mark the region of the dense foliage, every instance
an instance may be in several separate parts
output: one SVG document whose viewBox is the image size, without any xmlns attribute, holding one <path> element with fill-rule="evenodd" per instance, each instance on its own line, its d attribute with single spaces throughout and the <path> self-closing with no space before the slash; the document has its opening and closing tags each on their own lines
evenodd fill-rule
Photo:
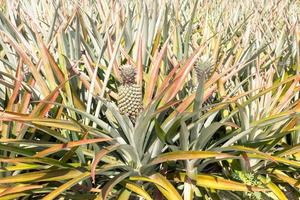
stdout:
<svg viewBox="0 0 300 200">
<path fill-rule="evenodd" d="M 300 199 L 300 123 L 298 113 L 300 109 L 299 86 L 300 74 L 300 2 L 291 0 L 250 1 L 230 0 L 160 0 L 148 0 L 54 1 L 10 0 L 0 2 L 0 187 L 0 199 L 125 199 L 161 199 L 176 200 L 203 199 L 207 200 L 274 199 Z"/>
</svg>

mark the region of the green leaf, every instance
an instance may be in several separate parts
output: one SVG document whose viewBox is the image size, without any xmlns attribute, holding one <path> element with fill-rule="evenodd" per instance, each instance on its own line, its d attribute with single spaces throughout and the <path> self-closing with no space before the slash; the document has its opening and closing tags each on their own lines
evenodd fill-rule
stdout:
<svg viewBox="0 0 300 200">
<path fill-rule="evenodd" d="M 107 199 L 109 194 L 112 190 L 114 186 L 118 184 L 126 178 L 135 173 L 132 171 L 127 172 L 121 173 L 113 178 L 104 185 L 102 189 L 102 195 L 103 199 Z"/>
<path fill-rule="evenodd" d="M 269 180 L 268 180 L 262 176 L 257 177 L 274 193 L 278 198 L 278 199 L 283 200 L 288 200 L 286 196 L 285 195 L 276 184 Z"/>
<path fill-rule="evenodd" d="M 133 191 L 134 192 L 142 197 L 147 200 L 152 200 L 151 196 L 141 187 L 136 184 L 133 183 L 128 181 L 124 181 L 125 183 L 125 187 L 129 190 Z"/>
<path fill-rule="evenodd" d="M 234 156 L 229 154 L 216 152 L 208 151 L 174 151 L 176 152 L 165 153 L 160 155 L 153 159 L 150 163 L 152 165 L 170 161 L 187 160 L 196 159 L 200 159 L 213 158 L 218 159 L 229 158 L 233 158 Z"/>
<path fill-rule="evenodd" d="M 11 194 L 15 194 L 20 192 L 29 191 L 27 190 L 31 191 L 30 190 L 40 189 L 44 187 L 43 185 L 15 185 L 17 186 L 9 187 L 1 187 L 0 185 L 0 198 L 6 195 Z"/>
<path fill-rule="evenodd" d="M 263 188 L 256 187 L 247 185 L 246 184 L 230 180 L 215 176 L 202 174 L 198 174 L 196 177 L 196 185 L 202 187 L 206 188 L 222 190 L 239 191 L 267 191 L 267 189 Z M 179 176 L 177 177 L 180 181 L 184 182 L 187 177 L 188 176 L 184 173 L 179 173 Z"/>
<path fill-rule="evenodd" d="M 31 182 L 41 182 L 58 181 L 71 179 L 78 176 L 83 173 L 79 170 L 75 169 L 62 169 L 56 170 L 58 169 L 54 169 L 52 170 L 42 170 L 35 172 L 28 172 L 23 174 L 19 174 L 14 176 L 10 176 L 4 177 L 0 179 L 0 184 L 18 183 Z"/>
<path fill-rule="evenodd" d="M 195 150 L 199 150 L 205 147 L 209 141 L 219 128 L 223 126 L 224 125 L 223 123 L 215 122 L 214 122 L 207 127 L 202 130 L 201 131 L 201 136 L 196 139 L 193 143 L 194 143 L 194 145 L 193 149 Z"/>
<path fill-rule="evenodd" d="M 163 143 L 165 143 L 165 140 L 166 134 L 161 127 L 157 119 L 155 119 L 155 132 L 157 136 L 161 141 Z"/>
<path fill-rule="evenodd" d="M 77 175 L 79 176 L 73 176 L 72 179 L 61 185 L 57 188 L 45 196 L 42 200 L 50 200 L 54 199 L 68 189 L 69 189 L 75 185 L 79 184 L 83 181 L 91 177 L 91 173 L 86 171 L 81 173 Z M 96 170 L 95 174 L 100 174 L 109 170 L 120 167 L 122 166 L 116 165 L 106 165 Z"/>
<path fill-rule="evenodd" d="M 177 191 L 172 185 L 165 177 L 160 174 L 156 173 L 149 177 L 134 176 L 130 177 L 130 180 L 137 181 L 142 181 L 154 183 L 163 194 L 168 200 L 182 200 L 182 199 L 180 195 Z"/>
</svg>

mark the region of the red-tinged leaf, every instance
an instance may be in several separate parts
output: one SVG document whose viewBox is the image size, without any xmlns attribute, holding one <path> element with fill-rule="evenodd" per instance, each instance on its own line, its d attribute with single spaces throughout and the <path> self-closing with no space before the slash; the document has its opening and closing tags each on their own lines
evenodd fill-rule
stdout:
<svg viewBox="0 0 300 200">
<path fill-rule="evenodd" d="M 92 164 L 91 169 L 91 176 L 94 184 L 95 182 L 95 172 L 98 164 L 104 156 L 117 149 L 120 145 L 112 145 L 107 147 L 106 147 L 98 152 L 95 157 Z"/>
<path fill-rule="evenodd" d="M 53 106 L 54 105 L 52 105 L 49 103 L 44 105 L 42 110 L 40 111 L 38 115 L 41 116 L 47 116 L 47 114 Z M 47 99 L 43 100 L 46 101 L 44 100 L 48 101 L 52 103 L 54 103 L 59 95 L 59 90 L 55 90 L 49 94 L 50 96 L 50 99 L 49 100 Z M 43 102 L 39 102 L 42 103 L 43 105 Z M 49 97 L 49 96 L 46 96 L 48 97 Z"/>
<path fill-rule="evenodd" d="M 7 111 L 0 111 L 0 119 L 3 121 L 11 121 L 15 118 L 22 118 L 30 116 L 27 114 L 18 113 Z"/>
<path fill-rule="evenodd" d="M 184 83 L 185 80 L 190 72 L 193 68 L 196 61 L 203 51 L 205 47 L 206 46 L 203 46 L 197 50 L 187 61 L 178 73 L 175 78 L 174 82 L 168 91 L 165 96 L 162 100 L 162 102 L 167 102 L 171 100 L 179 91 L 183 87 Z"/>
<path fill-rule="evenodd" d="M 182 113 L 186 111 L 193 102 L 195 98 L 196 94 L 194 93 L 191 94 L 191 95 L 187 97 L 177 106 L 175 111 L 171 113 L 165 121 L 164 124 L 165 124 L 175 117 L 178 113 Z M 213 92 L 216 88 L 216 86 L 213 86 L 208 89 L 210 90 L 206 90 L 204 96 L 203 100 L 205 101 Z"/>
<path fill-rule="evenodd" d="M 193 93 L 193 94 L 189 96 L 180 103 L 176 108 L 176 110 L 171 113 L 164 122 L 163 125 L 164 125 L 174 118 L 177 114 L 181 113 L 187 110 L 187 109 L 191 104 L 193 101 L 195 97 L 195 93 Z"/>
<path fill-rule="evenodd" d="M 0 184 L 13 184 L 17 183 L 34 182 L 40 182 L 59 181 L 71 179 L 78 176 L 82 174 L 83 173 L 79 170 L 75 169 L 50 169 L 46 170 L 41 170 L 33 172 L 29 172 L 21 174 L 16 174 L 18 175 L 12 176 L 2 177 L 0 180 Z"/>
<path fill-rule="evenodd" d="M 30 191 L 35 189 L 39 189 L 43 188 L 43 185 L 15 185 L 17 186 L 7 187 L 3 187 L 5 188 L 0 187 L 0 197 L 5 195 L 18 193 L 19 192 L 28 191 L 28 190 Z"/>
<path fill-rule="evenodd" d="M 182 102 L 177 107 L 172 113 L 168 115 L 167 119 L 165 120 L 164 121 L 162 126 L 164 126 L 170 122 L 172 120 L 179 114 L 185 111 L 187 111 L 187 109 L 191 104 L 195 97 L 195 94 L 190 95 L 192 96 L 187 97 L 187 99 L 186 99 Z"/>
<path fill-rule="evenodd" d="M 136 66 L 136 65 L 132 58 L 131 58 L 124 48 L 120 46 L 120 51 L 125 58 L 127 59 L 127 63 L 134 66 L 135 68 Z"/>
<path fill-rule="evenodd" d="M 30 102 L 31 94 L 31 93 L 25 90 L 24 94 L 22 98 L 22 100 L 20 104 L 19 111 L 21 113 L 25 113 L 27 110 Z M 28 82 L 27 85 L 32 88 L 34 87 L 35 81 L 32 77 L 31 77 Z"/>
<path fill-rule="evenodd" d="M 294 81 L 289 87 L 285 94 L 283 95 L 279 101 L 278 106 L 275 107 L 277 108 L 274 108 L 270 114 L 271 115 L 273 115 L 278 113 L 282 111 L 285 106 L 287 106 L 290 102 L 290 98 L 294 95 L 295 91 L 295 87 L 298 85 L 298 81 Z"/>
<path fill-rule="evenodd" d="M 168 109 L 169 108 L 178 104 L 182 101 L 178 100 L 176 101 L 172 101 L 166 104 L 158 109 L 154 112 L 153 116 L 155 116 L 160 113 Z"/>
<path fill-rule="evenodd" d="M 54 75 L 55 73 L 55 78 L 57 78 L 59 82 L 59 83 L 63 83 L 65 80 L 64 76 L 61 70 L 58 66 L 52 55 L 50 54 L 49 50 L 46 46 L 42 39 L 40 37 L 40 41 L 39 41 L 42 48 L 42 52 L 43 51 L 45 55 L 48 60 L 52 70 L 53 70 Z"/>
<path fill-rule="evenodd" d="M 2 37 L 5 37 L 7 40 L 16 51 L 22 59 L 24 62 L 29 68 L 34 78 L 39 84 L 41 93 L 45 96 L 47 96 L 50 92 L 50 91 L 45 81 L 42 77 L 35 65 L 31 62 L 31 60 L 24 50 L 22 49 L 22 45 L 18 44 L 11 36 L 6 33 L 2 31 L 0 31 Z"/>
<path fill-rule="evenodd" d="M 53 128 L 57 128 L 69 130 L 76 131 L 78 132 L 83 131 L 79 125 L 71 121 L 58 119 L 44 118 L 34 117 L 23 115 L 18 113 L 8 112 L 1 112 L 0 110 L 0 119 L 3 121 L 11 121 L 28 122 L 33 124 L 36 125 L 48 126 Z"/>
<path fill-rule="evenodd" d="M 156 93 L 155 97 L 158 97 L 171 83 L 172 85 L 171 81 L 177 71 L 178 67 L 179 69 L 179 64 L 177 64 L 165 78 L 161 85 L 161 87 L 159 88 L 157 93 Z"/>
<path fill-rule="evenodd" d="M 90 81 L 89 77 L 86 75 L 82 73 L 80 73 L 79 72 L 78 77 L 84 86 L 87 90 L 88 92 L 90 89 L 90 85 L 91 85 L 89 81 Z M 96 81 L 94 95 L 100 94 L 100 93 L 102 86 L 102 81 L 97 77 L 96 76 L 97 83 Z M 92 65 L 88 66 L 90 65 L 86 62 L 86 59 L 84 59 L 86 66 L 85 66 L 88 72 L 92 77 L 92 73 L 93 73 L 91 69 L 92 69 L 91 67 Z M 117 99 L 117 94 L 111 90 L 107 90 L 108 94 L 114 99 Z M 74 100 L 75 102 L 76 95 L 73 94 Z"/>
<path fill-rule="evenodd" d="M 44 196 L 42 200 L 50 200 L 54 199 L 62 193 L 68 189 L 75 185 L 77 185 L 81 182 L 89 178 L 90 176 L 90 172 L 84 172 L 80 174 L 77 175 L 79 176 L 73 176 L 71 180 L 68 181 L 61 185 L 45 196 Z M 119 167 L 118 165 L 106 165 L 96 171 L 97 174 Z M 101 189 L 97 188 L 93 188 L 89 189 L 90 188 L 85 188 L 83 189 L 87 189 L 92 192 L 97 192 L 97 193 L 101 192 Z"/>
<path fill-rule="evenodd" d="M 197 159 L 215 158 L 218 159 L 228 158 L 232 158 L 236 157 L 230 154 L 217 152 L 207 151 L 174 151 L 176 152 L 165 153 L 160 155 L 153 159 L 150 163 L 152 165 L 170 161 L 186 160 Z"/>
<path fill-rule="evenodd" d="M 14 87 L 13 92 L 10 98 L 9 99 L 6 109 L 8 111 L 12 111 L 12 107 L 14 103 L 15 104 L 16 99 L 19 93 L 20 87 L 21 87 L 21 83 L 23 79 L 23 75 L 22 77 L 21 72 L 23 70 L 21 70 L 23 63 L 21 58 L 19 61 L 19 63 L 17 67 L 16 74 L 16 78 Z"/>
<path fill-rule="evenodd" d="M 241 154 L 243 159 L 242 161 L 244 164 L 247 171 L 249 171 L 251 168 L 250 161 L 246 153 L 244 152 Z"/>
<path fill-rule="evenodd" d="M 52 106 L 51 104 L 46 104 L 46 106 L 43 102 L 39 102 L 37 105 L 30 114 L 30 116 L 45 116 Z M 59 94 L 59 87 L 60 89 L 59 85 L 58 87 L 47 95 L 43 100 L 44 101 L 48 101 L 55 102 L 55 101 Z"/>
<path fill-rule="evenodd" d="M 91 139 L 87 140 L 87 139 L 76 141 L 69 142 L 65 144 L 57 144 L 51 147 L 36 154 L 34 157 L 43 157 L 56 152 L 63 150 L 69 149 L 73 147 L 76 147 L 82 145 L 90 144 L 95 143 L 109 141 L 113 139 L 107 138 L 97 138 L 95 139 Z"/>
<path fill-rule="evenodd" d="M 159 53 L 157 48 L 157 51 L 153 59 L 153 64 L 150 68 L 148 75 L 149 79 L 149 81 L 145 89 L 145 93 L 144 98 L 145 105 L 147 105 L 151 102 L 158 77 L 158 73 L 164 56 L 167 50 L 169 40 L 171 39 L 169 37 L 165 42 L 160 51 Z"/>
<path fill-rule="evenodd" d="M 142 87 L 143 73 L 142 58 L 142 52 L 143 44 L 142 39 L 140 36 L 138 48 L 137 59 L 137 85 L 140 85 L 138 86 Z"/>
<path fill-rule="evenodd" d="M 177 112 L 181 113 L 185 111 L 186 111 L 186 109 L 190 106 L 193 101 L 195 97 L 195 93 L 194 93 L 188 97 L 184 100 L 182 102 L 176 109 Z"/>
<path fill-rule="evenodd" d="M 118 79 L 116 80 L 120 80 L 121 79 L 120 72 L 118 68 L 118 64 L 116 58 L 113 64 L 113 72 L 115 76 Z M 111 37 L 108 37 L 108 53 L 109 59 L 111 59 L 113 54 L 114 48 L 112 42 Z"/>
<path fill-rule="evenodd" d="M 8 103 L 5 109 L 7 111 L 11 111 L 13 110 L 13 106 L 16 102 L 14 101 L 16 101 L 21 87 L 21 83 L 23 79 L 23 76 L 21 76 L 21 69 L 23 64 L 22 59 L 20 59 L 16 72 L 16 76 L 14 88 L 11 97 L 9 99 Z M 7 124 L 3 124 L 2 127 L 2 131 L 0 131 L 0 136 L 1 134 L 3 138 L 5 138 L 9 137 L 9 128 Z M 17 123 L 18 127 L 20 126 L 19 124 L 18 124 Z"/>
<path fill-rule="evenodd" d="M 31 97 L 31 93 L 25 90 L 21 100 L 20 105 L 18 111 L 20 113 L 26 113 L 28 109 L 30 102 Z M 20 134 L 21 128 L 22 130 L 23 125 L 22 123 L 18 123 L 17 125 L 16 123 L 16 134 L 17 136 L 19 132 Z M 35 81 L 31 76 L 27 84 L 28 86 L 33 88 L 33 87 L 35 83 Z"/>
<path fill-rule="evenodd" d="M 33 110 L 30 115 L 31 116 L 39 116 L 41 117 L 46 115 L 49 111 L 53 105 L 51 103 L 53 103 L 55 102 L 59 94 L 59 90 L 64 86 L 66 82 L 70 80 L 70 79 L 74 77 L 70 77 L 70 78 L 61 83 L 50 93 L 41 101 L 38 104 Z M 46 100 L 48 103 L 45 105 Z M 52 102 L 50 103 L 48 102 Z"/>
</svg>

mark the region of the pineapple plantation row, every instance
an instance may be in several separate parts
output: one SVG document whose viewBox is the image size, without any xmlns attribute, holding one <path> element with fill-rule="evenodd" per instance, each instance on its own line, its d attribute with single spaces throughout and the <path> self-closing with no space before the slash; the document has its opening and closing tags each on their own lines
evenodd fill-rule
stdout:
<svg viewBox="0 0 300 200">
<path fill-rule="evenodd" d="M 286 0 L 253 1 L 223 0 L 134 0 L 66 1 L 2 0 L 0 4 L 0 200 L 16 199 L 21 200 L 81 199 L 154 200 L 191 200 L 195 199 L 212 200 L 300 200 L 300 122 L 299 118 L 300 106 L 299 86 L 300 76 L 300 1 Z"/>
</svg>

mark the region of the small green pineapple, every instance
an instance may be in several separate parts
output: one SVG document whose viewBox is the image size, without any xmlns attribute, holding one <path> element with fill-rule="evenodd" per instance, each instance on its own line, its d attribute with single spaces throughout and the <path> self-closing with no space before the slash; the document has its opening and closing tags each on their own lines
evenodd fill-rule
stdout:
<svg viewBox="0 0 300 200">
<path fill-rule="evenodd" d="M 253 173 L 244 172 L 240 171 L 235 171 L 233 175 L 234 178 L 243 182 L 248 185 L 253 186 L 261 186 L 262 184 L 263 183 L 259 180 L 257 178 Z M 260 192 L 247 192 L 245 193 L 248 198 L 248 199 L 253 200 L 263 200 L 262 193 Z"/>
</svg>

